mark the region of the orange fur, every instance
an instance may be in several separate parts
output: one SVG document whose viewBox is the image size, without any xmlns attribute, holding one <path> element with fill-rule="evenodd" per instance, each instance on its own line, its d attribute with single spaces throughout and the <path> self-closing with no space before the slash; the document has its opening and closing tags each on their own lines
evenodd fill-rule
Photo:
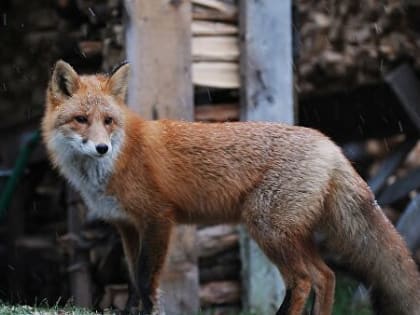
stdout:
<svg viewBox="0 0 420 315">
<path fill-rule="evenodd" d="M 392 312 L 384 310 L 384 299 L 378 302 L 384 314 L 420 314 L 420 282 L 416 267 L 402 240 L 381 212 L 367 186 L 344 157 L 338 147 L 317 131 L 305 128 L 269 123 L 235 123 L 213 124 L 192 123 L 166 120 L 146 121 L 128 109 L 122 102 L 125 91 L 127 67 L 123 67 L 110 77 L 102 76 L 74 76 L 66 65 L 58 64 L 60 72 L 55 71 L 47 93 L 47 105 L 43 123 L 44 139 L 54 164 L 74 183 L 78 181 L 66 170 L 65 159 L 57 148 L 57 133 L 68 133 L 74 142 L 75 134 L 95 140 L 98 134 L 111 138 L 116 132 L 121 132 L 121 146 L 109 162 L 110 172 L 97 180 L 101 193 L 84 191 L 84 187 L 77 187 L 90 203 L 101 202 L 106 206 L 115 205 L 116 210 L 102 213 L 102 217 L 118 226 L 121 234 L 132 280 L 137 287 L 146 312 L 151 312 L 156 300 L 159 275 L 165 259 L 171 229 L 175 223 L 217 223 L 232 222 L 246 224 L 251 235 L 284 276 L 290 295 L 278 314 L 301 314 L 311 289 L 315 292 L 313 315 L 331 314 L 335 282 L 334 275 L 320 257 L 313 243 L 313 231 L 323 231 L 328 237 L 330 246 L 351 264 L 357 272 L 364 275 L 366 280 L 391 303 Z M 82 126 L 71 118 L 82 113 L 90 122 Z M 102 172 L 102 158 L 93 159 L 90 165 Z M 110 127 L 103 124 L 104 114 L 113 117 L 113 123 Z M 85 161 L 70 149 L 82 166 Z M 67 141 L 65 137 L 58 141 Z"/>
</svg>

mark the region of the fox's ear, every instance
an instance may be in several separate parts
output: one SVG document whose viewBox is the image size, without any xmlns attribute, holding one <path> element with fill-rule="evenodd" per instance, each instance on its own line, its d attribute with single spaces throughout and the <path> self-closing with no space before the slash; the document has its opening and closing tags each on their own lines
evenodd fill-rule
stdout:
<svg viewBox="0 0 420 315">
<path fill-rule="evenodd" d="M 50 84 L 50 88 L 54 95 L 59 96 L 70 97 L 78 90 L 80 82 L 79 81 L 79 77 L 75 70 L 67 63 L 61 60 L 59 60 L 55 65 Z"/>
<path fill-rule="evenodd" d="M 128 85 L 128 81 L 130 65 L 126 62 L 114 69 L 111 73 L 107 83 L 107 87 L 110 94 L 116 98 L 124 102 L 126 97 Z"/>
</svg>

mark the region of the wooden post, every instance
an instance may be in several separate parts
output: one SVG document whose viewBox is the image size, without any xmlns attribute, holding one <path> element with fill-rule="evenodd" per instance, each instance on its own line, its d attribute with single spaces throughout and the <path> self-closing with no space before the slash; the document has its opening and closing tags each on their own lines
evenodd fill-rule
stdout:
<svg viewBox="0 0 420 315">
<path fill-rule="evenodd" d="M 293 93 L 292 54 L 292 23 L 291 19 L 292 9 L 291 0 L 269 0 L 251 1 L 241 0 L 240 5 L 240 28 L 241 50 L 240 68 L 241 80 L 241 120 L 270 121 L 294 123 Z M 273 266 L 246 232 L 241 230 L 241 252 L 243 267 L 243 303 L 246 309 L 252 310 L 259 314 L 275 314 L 284 297 L 285 287 L 277 268 Z"/>
<path fill-rule="evenodd" d="M 71 295 L 75 306 L 90 308 L 92 305 L 92 288 L 91 277 L 89 267 L 89 249 L 82 249 L 78 248 L 77 244 L 73 244 L 69 267 L 70 277 L 70 285 Z M 77 239 L 80 235 L 81 228 L 85 219 L 86 209 L 84 204 L 79 194 L 68 185 L 66 187 L 67 218 L 68 234 Z"/>
<path fill-rule="evenodd" d="M 128 17 L 126 35 L 128 61 L 132 64 L 131 79 L 129 89 L 128 104 L 146 119 L 154 119 L 167 118 L 187 120 L 193 120 L 193 92 L 191 76 L 191 1 L 167 0 L 125 0 Z M 196 232 L 195 227 L 179 226 L 173 236 L 172 246 L 163 280 L 161 287 L 163 292 L 163 304 L 167 315 L 199 313 L 199 297 L 197 257 L 196 246 Z"/>
</svg>

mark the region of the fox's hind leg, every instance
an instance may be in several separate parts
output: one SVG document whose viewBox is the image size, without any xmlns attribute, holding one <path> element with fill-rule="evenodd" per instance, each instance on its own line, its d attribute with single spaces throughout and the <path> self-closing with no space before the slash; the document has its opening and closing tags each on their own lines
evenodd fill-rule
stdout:
<svg viewBox="0 0 420 315">
<path fill-rule="evenodd" d="M 319 221 L 319 216 L 323 212 L 319 210 L 322 206 L 322 202 L 305 203 L 306 205 L 313 204 L 312 208 L 299 207 L 293 200 L 278 200 L 273 192 L 262 187 L 256 189 L 243 203 L 242 219 L 248 228 L 250 234 L 256 241 L 266 255 L 279 269 L 284 279 L 289 292 L 284 303 L 279 309 L 277 314 L 294 315 L 302 315 L 311 290 L 314 289 L 315 295 L 315 301 L 312 315 L 331 315 L 334 287 L 335 283 L 334 276 L 330 270 L 321 259 L 312 241 L 314 228 Z"/>
<path fill-rule="evenodd" d="M 295 265 L 292 271 L 289 268 L 288 272 L 283 271 L 282 274 L 287 276 L 284 276 L 287 287 L 288 287 L 287 292 L 285 299 L 276 314 L 277 315 L 299 315 L 303 314 L 304 309 L 311 290 L 312 284 L 311 280 L 308 274 L 306 273 L 307 269 L 303 265 L 299 267 Z"/>
<path fill-rule="evenodd" d="M 302 242 L 293 235 L 281 232 L 276 228 L 270 228 L 268 225 L 260 226 L 261 221 L 256 220 L 252 214 L 244 217 L 244 222 L 247 226 L 251 237 L 255 239 L 257 243 L 268 257 L 279 269 L 285 281 L 288 291 L 288 295 L 284 304 L 280 308 L 276 315 L 300 315 L 302 314 L 313 285 L 313 281 L 311 273 L 311 269 L 306 260 L 305 253 Z"/>
<path fill-rule="evenodd" d="M 311 315 L 317 315 L 332 314 L 333 302 L 334 302 L 335 282 L 335 276 L 333 272 L 325 263 L 320 256 L 316 248 L 314 246 L 312 252 L 311 250 L 312 274 L 314 279 L 313 288 L 315 292 L 315 299 L 313 304 L 312 309 Z"/>
</svg>

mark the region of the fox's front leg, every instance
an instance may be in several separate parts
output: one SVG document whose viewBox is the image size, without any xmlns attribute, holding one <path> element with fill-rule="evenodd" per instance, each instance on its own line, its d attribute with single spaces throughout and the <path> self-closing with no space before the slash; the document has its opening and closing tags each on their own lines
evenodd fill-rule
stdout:
<svg viewBox="0 0 420 315">
<path fill-rule="evenodd" d="M 131 224 L 123 222 L 118 222 L 116 226 L 121 238 L 129 275 L 129 296 L 128 300 L 126 304 L 126 312 L 132 313 L 139 308 L 140 297 L 139 292 L 136 281 L 137 277 L 137 273 L 136 269 L 138 264 L 141 248 L 141 229 Z"/>
<path fill-rule="evenodd" d="M 148 222 L 141 234 L 137 233 L 137 239 L 141 240 L 138 247 L 139 252 L 134 251 L 135 244 L 132 240 L 133 234 L 127 229 L 121 234 L 129 268 L 133 280 L 134 286 L 139 295 L 143 309 L 142 315 L 159 314 L 158 305 L 158 286 L 159 278 L 167 253 L 172 226 L 172 221 L 165 219 L 161 219 Z"/>
</svg>

